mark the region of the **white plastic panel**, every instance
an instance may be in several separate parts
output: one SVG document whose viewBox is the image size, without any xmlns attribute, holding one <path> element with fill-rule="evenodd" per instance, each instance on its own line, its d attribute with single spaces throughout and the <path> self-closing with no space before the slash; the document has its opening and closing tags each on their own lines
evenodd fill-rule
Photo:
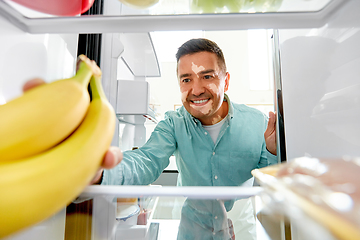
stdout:
<svg viewBox="0 0 360 240">
<path fill-rule="evenodd" d="M 147 113 L 149 104 L 149 86 L 148 82 L 144 81 L 126 80 L 119 80 L 118 83 L 117 105 L 116 112 L 118 114 L 127 114 L 134 115 L 138 114 L 143 115 Z"/>
<path fill-rule="evenodd" d="M 345 155 L 360 156 L 360 75 L 360 50 L 359 46 L 360 38 L 360 28 L 357 24 L 360 20 L 358 12 L 360 8 L 360 1 L 353 0 L 349 2 L 339 11 L 334 16 L 324 27 L 317 29 L 287 30 L 280 30 L 281 73 L 282 79 L 286 148 L 288 161 L 298 156 L 328 157 L 332 158 L 341 157 Z"/>
<path fill-rule="evenodd" d="M 121 58 L 135 77 L 156 77 L 160 76 L 160 69 L 154 47 L 149 33 L 121 33 L 120 36 L 120 42 L 122 43 L 124 50 L 122 54 L 121 53 Z"/>
<path fill-rule="evenodd" d="M 77 55 L 77 46 L 78 34 L 31 34 L 25 33 L 12 25 L 2 18 L 0 18 L 0 30 L 1 28 L 0 43 L 0 104 L 10 100 L 20 95 L 22 86 L 26 81 L 36 77 L 42 78 L 48 82 L 58 79 L 70 77 L 74 74 L 75 68 L 75 63 Z"/>
</svg>

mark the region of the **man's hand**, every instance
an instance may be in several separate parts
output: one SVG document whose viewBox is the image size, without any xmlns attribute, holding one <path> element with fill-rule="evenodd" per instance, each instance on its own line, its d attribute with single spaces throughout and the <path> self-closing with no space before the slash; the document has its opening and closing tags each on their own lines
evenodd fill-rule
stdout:
<svg viewBox="0 0 360 240">
<path fill-rule="evenodd" d="M 278 154 L 277 153 L 276 146 L 276 116 L 274 112 L 269 112 L 269 119 L 267 128 L 264 134 L 267 150 L 274 155 Z"/>
<path fill-rule="evenodd" d="M 109 169 L 113 168 L 118 164 L 120 163 L 123 157 L 121 150 L 117 147 L 115 147 L 111 146 L 105 154 L 100 168 L 93 179 L 90 184 L 97 184 L 101 183 L 102 175 L 104 169 Z M 23 86 L 23 90 L 24 92 L 31 89 L 31 88 L 36 87 L 40 85 L 45 84 L 45 81 L 39 78 L 34 78 L 34 79 L 27 81 Z"/>
<path fill-rule="evenodd" d="M 100 168 L 93 179 L 90 184 L 100 184 L 102 179 L 103 170 L 105 169 L 109 169 L 113 168 L 120 163 L 123 157 L 121 150 L 117 147 L 111 146 L 106 153 L 103 159 L 103 161 Z"/>
</svg>

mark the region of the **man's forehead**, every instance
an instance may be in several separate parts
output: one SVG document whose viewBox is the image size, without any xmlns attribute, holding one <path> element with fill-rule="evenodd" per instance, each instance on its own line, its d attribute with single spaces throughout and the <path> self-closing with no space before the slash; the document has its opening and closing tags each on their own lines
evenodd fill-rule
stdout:
<svg viewBox="0 0 360 240">
<path fill-rule="evenodd" d="M 191 68 L 194 73 L 197 74 L 200 72 L 205 70 L 205 67 L 202 65 L 198 65 L 193 62 L 190 64 L 192 64 Z"/>
<path fill-rule="evenodd" d="M 208 54 L 213 54 L 214 56 L 208 55 L 210 56 L 200 56 L 202 55 L 195 56 L 195 54 L 190 54 L 182 56 L 179 60 L 177 64 L 177 72 L 179 73 L 182 71 L 190 72 L 188 71 L 193 70 L 194 72 L 198 72 L 207 69 L 212 69 L 216 71 L 219 69 L 219 64 L 215 54 L 211 53 Z"/>
<path fill-rule="evenodd" d="M 197 60 L 198 61 L 217 61 L 217 56 L 215 53 L 204 51 L 200 52 L 192 53 L 184 55 L 179 58 L 179 62 L 184 62 Z"/>
</svg>

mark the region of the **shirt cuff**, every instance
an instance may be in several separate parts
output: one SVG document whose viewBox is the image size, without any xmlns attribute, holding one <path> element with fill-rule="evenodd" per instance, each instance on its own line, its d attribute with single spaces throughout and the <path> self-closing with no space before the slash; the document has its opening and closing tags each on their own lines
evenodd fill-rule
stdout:
<svg viewBox="0 0 360 240">
<path fill-rule="evenodd" d="M 123 168 L 121 163 L 111 169 L 104 169 L 102 177 L 101 185 L 123 185 L 123 177 L 122 170 Z"/>
<path fill-rule="evenodd" d="M 278 159 L 276 155 L 274 155 L 267 150 L 267 154 L 268 164 L 270 165 L 277 164 L 279 163 Z"/>
</svg>

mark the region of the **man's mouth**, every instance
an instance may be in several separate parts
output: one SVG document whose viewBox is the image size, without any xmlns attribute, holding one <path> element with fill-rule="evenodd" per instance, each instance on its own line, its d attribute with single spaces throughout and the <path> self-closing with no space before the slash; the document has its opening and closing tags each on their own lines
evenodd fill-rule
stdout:
<svg viewBox="0 0 360 240">
<path fill-rule="evenodd" d="M 197 105 L 201 105 L 206 103 L 211 99 L 203 99 L 201 100 L 190 100 L 191 102 Z"/>
</svg>

